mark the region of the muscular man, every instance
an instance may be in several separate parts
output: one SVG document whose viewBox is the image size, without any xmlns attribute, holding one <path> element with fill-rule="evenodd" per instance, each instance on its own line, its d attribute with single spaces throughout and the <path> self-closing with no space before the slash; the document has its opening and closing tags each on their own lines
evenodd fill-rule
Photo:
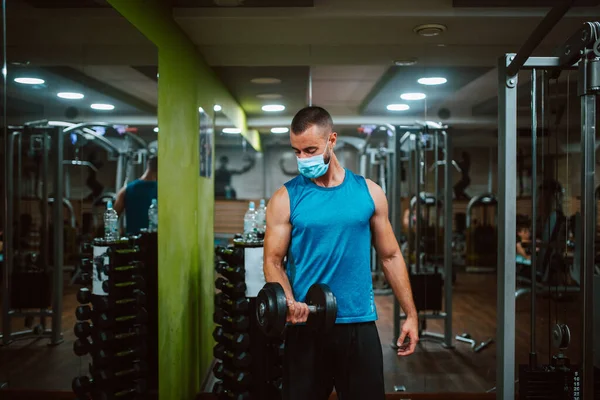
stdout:
<svg viewBox="0 0 600 400">
<path fill-rule="evenodd" d="M 124 210 L 126 218 L 126 230 L 127 234 L 138 234 L 142 228 L 148 228 L 148 211 L 153 199 L 157 199 L 157 179 L 158 161 L 157 157 L 153 156 L 148 159 L 146 171 L 141 178 L 130 183 L 119 191 L 114 206 L 115 211 L 121 216 Z"/>
<path fill-rule="evenodd" d="M 283 382 L 283 399 L 327 399 L 334 388 L 341 399 L 384 399 L 382 348 L 375 322 L 377 318 L 370 267 L 370 250 L 373 243 L 382 262 L 385 275 L 408 318 L 403 325 L 400 337 L 398 355 L 405 356 L 413 353 L 418 340 L 417 317 L 406 267 L 388 217 L 388 206 L 384 192 L 378 185 L 341 167 L 334 153 L 337 137 L 331 117 L 327 111 L 319 107 L 308 107 L 299 111 L 292 121 L 290 137 L 292 147 L 296 154 L 300 175 L 289 181 L 273 195 L 267 208 L 267 225 L 264 249 L 264 274 L 267 282 L 278 282 L 283 286 L 288 303 L 287 321 L 291 324 L 286 328 Z M 309 312 L 305 299 L 309 287 L 316 283 L 328 284 L 337 299 L 338 309 L 336 324 L 327 336 L 313 332 L 303 324 L 307 319 Z M 287 254 L 287 265 L 283 266 L 283 259 Z"/>
</svg>

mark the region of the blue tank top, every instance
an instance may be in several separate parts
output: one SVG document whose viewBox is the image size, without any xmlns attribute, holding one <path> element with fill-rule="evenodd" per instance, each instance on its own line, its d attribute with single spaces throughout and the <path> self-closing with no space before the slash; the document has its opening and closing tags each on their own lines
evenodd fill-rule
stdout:
<svg viewBox="0 0 600 400">
<path fill-rule="evenodd" d="M 138 234 L 142 228 L 148 228 L 148 209 L 151 205 L 152 199 L 157 199 L 157 181 L 152 181 L 136 180 L 127 185 L 125 195 L 125 205 L 126 227 L 127 234 Z"/>
<path fill-rule="evenodd" d="M 376 321 L 377 317 L 372 284 L 371 269 L 371 235 L 370 220 L 375 210 L 375 204 L 369 192 L 366 180 L 346 169 L 343 183 L 338 186 L 329 188 L 320 187 L 310 180 L 301 175 L 285 183 L 290 199 L 290 221 L 292 228 L 286 270 L 296 301 L 304 302 L 310 286 L 316 283 L 328 284 L 337 300 L 338 308 L 336 323 L 354 323 Z"/>
</svg>

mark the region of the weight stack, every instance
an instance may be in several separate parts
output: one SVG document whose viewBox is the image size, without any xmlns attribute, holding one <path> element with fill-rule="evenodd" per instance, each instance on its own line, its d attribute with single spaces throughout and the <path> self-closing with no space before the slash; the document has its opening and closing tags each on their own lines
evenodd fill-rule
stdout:
<svg viewBox="0 0 600 400">
<path fill-rule="evenodd" d="M 259 328 L 255 315 L 256 296 L 265 283 L 263 271 L 263 242 L 246 243 L 236 239 L 233 246 L 225 247 L 216 247 L 216 270 L 218 275 L 215 282 L 216 287 L 214 320 L 217 326 L 212 334 L 217 343 L 214 349 L 214 357 L 219 360 L 213 369 L 215 377 L 221 380 L 213 386 L 213 391 L 220 399 L 269 400 L 281 400 L 282 353 L 283 343 L 279 338 L 272 339 L 265 336 Z"/>
<path fill-rule="evenodd" d="M 84 271 L 90 275 L 91 287 L 83 286 L 78 293 L 77 298 L 80 304 L 76 312 L 77 321 L 74 331 L 78 338 L 73 346 L 76 355 L 90 357 L 89 375 L 73 378 L 72 387 L 79 399 L 104 398 L 142 399 L 157 391 L 156 327 L 156 261 L 150 262 L 151 253 L 156 253 L 156 241 L 151 238 L 150 234 L 145 233 L 141 235 L 126 237 L 113 242 L 98 238 L 93 240 L 93 258 L 81 260 Z"/>
</svg>

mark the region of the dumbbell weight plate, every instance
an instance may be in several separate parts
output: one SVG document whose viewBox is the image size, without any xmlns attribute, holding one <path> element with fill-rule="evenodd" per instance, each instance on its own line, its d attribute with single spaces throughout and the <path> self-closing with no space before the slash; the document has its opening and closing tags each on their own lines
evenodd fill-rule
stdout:
<svg viewBox="0 0 600 400">
<path fill-rule="evenodd" d="M 280 283 L 270 282 L 265 284 L 263 288 L 258 292 L 256 303 L 256 316 L 259 327 L 264 334 L 269 337 L 277 337 L 282 333 L 286 324 L 287 307 L 287 303 L 284 291 Z"/>
<path fill-rule="evenodd" d="M 306 304 L 318 307 L 316 313 L 310 313 L 307 320 L 307 326 L 310 326 L 314 330 L 321 333 L 326 333 L 334 326 L 337 315 L 337 301 L 330 288 L 324 284 L 315 284 L 310 287 L 306 297 Z"/>
</svg>

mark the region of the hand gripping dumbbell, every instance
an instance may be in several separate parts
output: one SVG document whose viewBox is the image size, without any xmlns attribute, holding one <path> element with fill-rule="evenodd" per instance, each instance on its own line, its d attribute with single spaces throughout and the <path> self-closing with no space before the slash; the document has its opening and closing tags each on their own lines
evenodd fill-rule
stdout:
<svg viewBox="0 0 600 400">
<path fill-rule="evenodd" d="M 243 400 L 250 400 L 250 393 L 246 391 L 244 392 L 235 392 L 229 389 L 226 389 L 222 381 L 218 381 L 213 387 L 213 393 L 216 394 L 219 399 Z"/>
<path fill-rule="evenodd" d="M 247 350 L 250 344 L 250 339 L 248 333 L 228 333 L 221 327 L 216 327 L 213 333 L 213 337 L 217 342 L 225 345 L 230 348 L 237 350 Z"/>
<path fill-rule="evenodd" d="M 213 321 L 217 324 L 221 325 L 227 329 L 240 332 L 247 331 L 249 326 L 249 318 L 246 316 L 237 316 L 233 317 L 228 315 L 221 309 L 216 309 L 213 316 Z"/>
<path fill-rule="evenodd" d="M 232 283 L 221 277 L 219 277 L 215 282 L 216 288 L 220 290 L 227 295 L 232 298 L 236 298 L 241 296 L 245 296 L 246 286 L 245 282 Z"/>
<path fill-rule="evenodd" d="M 256 315 L 259 328 L 269 337 L 276 337 L 282 334 L 286 325 L 287 309 L 287 301 L 283 287 L 279 283 L 273 282 L 269 282 L 259 291 L 256 301 Z M 314 284 L 310 288 L 306 296 L 306 302 L 310 313 L 307 320 L 306 325 L 319 332 L 324 333 L 328 332 L 334 325 L 337 317 L 337 302 L 335 297 L 328 286 L 323 284 Z"/>
<path fill-rule="evenodd" d="M 213 369 L 213 372 L 216 378 L 227 381 L 227 383 L 231 383 L 236 385 L 238 387 L 248 387 L 251 383 L 251 376 L 249 372 L 241 371 L 234 371 L 230 370 L 222 363 L 216 363 Z"/>
<path fill-rule="evenodd" d="M 244 297 L 240 297 L 233 299 L 228 296 L 224 293 L 219 293 L 215 295 L 215 306 L 223 309 L 230 314 L 246 313 L 248 309 L 249 303 L 248 299 Z"/>
<path fill-rule="evenodd" d="M 216 266 L 216 271 L 225 277 L 232 282 L 241 282 L 245 281 L 245 271 L 244 267 L 240 266 L 229 266 L 225 261 L 219 261 Z"/>
<path fill-rule="evenodd" d="M 249 353 L 244 351 L 238 352 L 233 352 L 226 349 L 225 345 L 221 344 L 217 344 L 213 349 L 213 353 L 214 357 L 220 359 L 237 368 L 244 368 L 248 367 L 251 363 L 251 357 Z"/>
</svg>

